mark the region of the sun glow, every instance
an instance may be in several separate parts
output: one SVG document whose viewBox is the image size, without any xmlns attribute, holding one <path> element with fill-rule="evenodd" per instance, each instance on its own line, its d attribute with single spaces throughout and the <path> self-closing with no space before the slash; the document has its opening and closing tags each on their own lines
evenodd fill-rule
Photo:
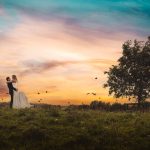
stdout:
<svg viewBox="0 0 150 150">
<path fill-rule="evenodd" d="M 140 3 L 141 7 L 140 8 L 136 1 L 128 1 L 126 7 L 124 7 L 124 3 L 120 3 L 120 1 L 113 2 L 101 1 L 86 1 L 86 5 L 84 1 L 51 1 L 41 2 L 41 0 L 36 0 L 36 4 L 28 0 L 24 3 L 17 1 L 13 1 L 9 2 L 7 1 L 0 1 L 0 61 L 1 59 L 0 68 L 1 76 L 0 85 L 0 98 L 4 98 L 8 101 L 9 99 L 5 82 L 5 77 L 14 74 L 18 75 L 20 87 L 19 88 L 27 94 L 31 102 L 38 102 L 41 98 L 43 102 L 56 104 L 65 104 L 69 101 L 72 103 L 89 103 L 91 100 L 100 98 L 105 101 L 116 101 L 113 97 L 108 96 L 108 91 L 102 87 L 105 82 L 108 78 L 104 75 L 104 71 L 108 70 L 110 66 L 116 64 L 122 52 L 122 45 L 126 40 L 133 39 L 143 40 L 148 36 L 150 20 L 148 15 L 149 5 L 146 1 Z M 98 94 L 96 96 L 86 95 L 87 92 L 93 92 Z M 133 10 L 133 5 L 137 11 L 137 7 L 139 12 Z M 38 91 L 42 94 L 37 95 Z M 99 78 L 95 81 L 95 77 Z M 48 93 L 44 93 L 47 89 Z"/>
</svg>

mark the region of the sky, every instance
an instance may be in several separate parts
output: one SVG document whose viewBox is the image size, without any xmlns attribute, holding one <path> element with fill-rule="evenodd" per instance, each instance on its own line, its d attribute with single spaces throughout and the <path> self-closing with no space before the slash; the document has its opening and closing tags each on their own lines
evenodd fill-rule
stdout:
<svg viewBox="0 0 150 150">
<path fill-rule="evenodd" d="M 107 78 L 104 74 L 111 66 L 117 63 L 117 59 L 121 56 L 122 50 L 122 44 L 127 40 L 132 40 L 136 39 L 141 40 L 146 40 L 150 33 L 150 5 L 149 0 L 67 0 L 0 0 L 0 84 L 0 101 L 9 101 L 9 96 L 5 81 L 5 78 L 14 74 L 18 76 L 19 84 L 19 90 L 25 92 L 28 97 L 30 102 L 38 102 L 39 100 L 43 103 L 56 104 L 65 105 L 69 103 L 76 104 L 87 104 L 91 101 L 97 99 L 107 102 L 113 102 L 117 100 L 111 96 L 108 96 L 108 90 L 103 88 L 103 84 L 106 82 Z M 92 93 L 93 92 L 98 94 L 96 95 L 87 95 L 88 92 Z M 96 76 L 98 79 L 94 80 Z"/>
</svg>

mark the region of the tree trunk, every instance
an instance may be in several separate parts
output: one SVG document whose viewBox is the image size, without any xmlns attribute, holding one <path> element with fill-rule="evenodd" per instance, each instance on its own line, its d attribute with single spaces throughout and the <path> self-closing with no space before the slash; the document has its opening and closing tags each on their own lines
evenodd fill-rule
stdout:
<svg viewBox="0 0 150 150">
<path fill-rule="evenodd" d="M 140 111 L 144 112 L 144 103 L 141 95 L 139 96 L 138 97 L 138 108 Z"/>
<path fill-rule="evenodd" d="M 138 109 L 142 108 L 141 107 L 142 98 L 141 95 L 138 95 Z"/>
<path fill-rule="evenodd" d="M 142 105 L 142 99 L 143 101 L 142 97 L 143 89 L 142 80 L 140 83 L 138 95 L 138 108 L 140 109 Z"/>
</svg>

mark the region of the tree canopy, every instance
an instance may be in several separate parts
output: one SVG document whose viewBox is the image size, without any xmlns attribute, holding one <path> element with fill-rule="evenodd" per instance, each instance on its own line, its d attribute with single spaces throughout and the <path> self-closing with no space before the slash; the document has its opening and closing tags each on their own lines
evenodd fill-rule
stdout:
<svg viewBox="0 0 150 150">
<path fill-rule="evenodd" d="M 116 98 L 125 97 L 129 98 L 129 100 L 132 98 L 136 98 L 139 104 L 143 102 L 148 98 L 150 97 L 150 38 L 149 36 L 147 42 L 134 40 L 133 42 L 129 40 L 123 44 L 122 49 L 123 49 L 122 54 L 122 56 L 118 59 L 118 63 L 117 65 L 113 65 L 109 70 L 104 73 L 108 75 L 108 79 L 107 81 L 104 85 L 105 89 L 107 86 L 109 89 L 109 95 L 113 94 Z"/>
</svg>

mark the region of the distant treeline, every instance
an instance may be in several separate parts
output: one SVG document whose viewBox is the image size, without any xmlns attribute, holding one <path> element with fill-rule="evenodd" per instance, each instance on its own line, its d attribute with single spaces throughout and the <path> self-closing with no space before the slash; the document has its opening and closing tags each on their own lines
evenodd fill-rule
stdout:
<svg viewBox="0 0 150 150">
<path fill-rule="evenodd" d="M 36 103 L 31 104 L 33 105 L 33 108 L 37 108 L 50 109 L 60 109 L 64 108 L 66 111 L 78 109 L 81 110 L 86 110 L 90 109 L 93 110 L 110 111 L 134 111 L 139 110 L 138 103 L 126 103 L 122 104 L 117 102 L 115 103 L 108 103 L 101 101 L 93 100 L 95 101 L 92 101 L 88 106 L 87 104 L 75 105 L 71 104 L 68 106 L 54 105 L 38 103 L 34 104 Z M 141 107 L 140 110 L 143 110 L 150 111 L 150 102 L 144 102 Z M 0 103 L 0 108 L 9 107 L 9 103 Z"/>
<path fill-rule="evenodd" d="M 74 108 L 83 109 L 89 109 L 96 110 L 111 111 L 125 111 L 132 110 L 130 111 L 134 110 L 133 111 L 139 110 L 138 103 L 126 103 L 122 104 L 117 102 L 112 104 L 100 101 L 94 100 L 96 101 L 92 101 L 89 105 L 81 104 L 83 105 L 70 105 L 69 108 L 74 109 L 72 108 L 76 109 Z M 144 102 L 141 107 L 140 109 L 143 110 L 150 110 L 150 102 Z"/>
</svg>

